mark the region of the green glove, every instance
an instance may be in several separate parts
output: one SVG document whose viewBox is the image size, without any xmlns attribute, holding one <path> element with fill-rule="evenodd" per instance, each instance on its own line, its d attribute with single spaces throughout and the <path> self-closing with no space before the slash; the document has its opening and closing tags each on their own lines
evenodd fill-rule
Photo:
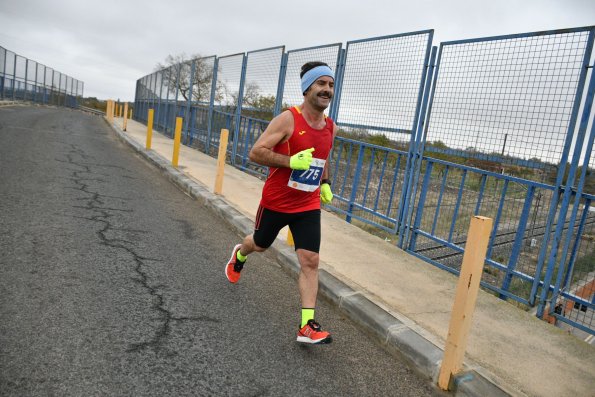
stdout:
<svg viewBox="0 0 595 397">
<path fill-rule="evenodd" d="M 320 194 L 321 200 L 323 204 L 330 204 L 333 198 L 333 194 L 331 190 L 331 186 L 327 183 L 323 183 L 320 187 Z"/>
<path fill-rule="evenodd" d="M 316 149 L 312 148 L 306 149 L 299 152 L 290 157 L 290 168 L 296 170 L 308 170 L 312 161 L 312 152 Z"/>
</svg>

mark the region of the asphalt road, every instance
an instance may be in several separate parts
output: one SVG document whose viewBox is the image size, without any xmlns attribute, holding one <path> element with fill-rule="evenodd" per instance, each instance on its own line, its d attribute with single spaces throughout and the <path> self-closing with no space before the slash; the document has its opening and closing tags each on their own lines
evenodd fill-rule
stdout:
<svg viewBox="0 0 595 397">
<path fill-rule="evenodd" d="M 419 396 L 442 395 L 434 386 L 384 350 L 330 304 L 321 299 L 317 309 L 318 321 L 333 334 L 334 342 L 326 346 L 302 346 L 295 342 L 299 312 L 297 283 L 267 255 L 251 255 L 238 285 L 230 285 L 222 272 L 231 249 L 240 239 L 222 220 L 172 185 L 168 179 L 122 144 L 101 118 L 71 110 L 41 107 L 13 106 L 0 109 L 0 396 Z"/>
</svg>

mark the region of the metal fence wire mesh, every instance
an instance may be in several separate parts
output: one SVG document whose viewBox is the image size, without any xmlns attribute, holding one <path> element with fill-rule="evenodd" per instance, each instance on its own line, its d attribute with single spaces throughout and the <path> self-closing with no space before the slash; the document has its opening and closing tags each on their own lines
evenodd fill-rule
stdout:
<svg viewBox="0 0 595 397">
<path fill-rule="evenodd" d="M 228 162 L 250 173 L 266 178 L 267 168 L 250 162 L 248 153 L 274 114 L 303 101 L 299 76 L 301 66 L 308 61 L 323 61 L 336 70 L 335 96 L 328 112 L 340 126 L 329 161 L 335 199 L 327 209 L 445 270 L 458 274 L 465 248 L 470 217 L 481 214 L 494 220 L 481 284 L 500 297 L 527 308 L 535 306 L 540 317 L 547 301 L 541 292 L 546 291 L 566 307 L 558 320 L 593 334 L 593 294 L 580 298 L 590 284 L 595 270 L 593 256 L 593 205 L 595 154 L 591 145 L 583 145 L 584 115 L 591 113 L 595 84 L 587 86 L 595 28 L 589 27 L 448 42 L 442 45 L 435 65 L 431 30 L 347 42 L 345 51 L 340 43 L 293 50 L 284 54 L 284 46 L 221 57 L 204 58 L 203 90 L 189 102 L 167 87 L 174 67 L 140 80 L 137 108 L 146 113 L 149 106 L 157 107 L 156 116 L 164 120 L 176 113 L 190 118 L 187 143 L 215 157 L 222 128 L 229 129 Z M 187 62 L 175 70 L 185 76 L 192 64 Z M 581 193 L 573 196 L 567 185 Z"/>
<path fill-rule="evenodd" d="M 29 60 L 26 64 L 26 77 L 29 82 L 33 82 L 33 84 L 36 80 L 36 73 L 37 63 L 34 61 Z"/>
<path fill-rule="evenodd" d="M 284 46 L 251 52 L 247 53 L 246 71 L 242 102 L 242 114 L 248 114 L 261 119 L 269 120 L 273 117 L 273 113 L 276 101 L 281 63 L 284 50 Z M 244 110 L 258 113 L 245 113 Z"/>
<path fill-rule="evenodd" d="M 78 98 L 83 95 L 82 83 L 71 77 L 54 71 L 35 61 L 19 55 L 0 47 L 0 99 L 7 99 L 29 101 L 62 106 L 76 107 Z"/>
<path fill-rule="evenodd" d="M 52 85 L 53 74 L 54 72 L 52 68 L 46 67 L 45 70 L 45 78 L 44 83 L 45 81 L 45 87 L 50 88 Z"/>
<path fill-rule="evenodd" d="M 211 96 L 214 67 L 216 56 L 209 57 L 205 57 L 194 59 L 194 74 L 192 84 L 192 102 L 208 106 Z"/>
<path fill-rule="evenodd" d="M 26 58 L 17 55 L 16 57 L 15 70 L 15 78 L 20 81 L 24 81 L 26 77 Z"/>
<path fill-rule="evenodd" d="M 574 32 L 469 41 L 442 43 L 440 50 L 439 63 L 429 119 L 427 123 L 426 150 L 446 152 L 453 148 L 463 158 L 491 155 L 509 164 L 545 169 L 557 166 L 563 153 L 590 36 L 590 31 Z M 542 181 L 543 173 L 527 176 Z"/>
<path fill-rule="evenodd" d="M 4 75 L 5 71 L 6 53 L 7 50 L 1 47 L 0 48 L 0 74 Z"/>
<path fill-rule="evenodd" d="M 45 66 L 41 64 L 37 64 L 36 78 L 36 82 L 38 86 L 43 86 L 45 82 Z"/>
<path fill-rule="evenodd" d="M 7 77 L 10 76 L 14 76 L 16 54 L 14 52 L 6 50 L 5 67 L 5 74 Z"/>
<path fill-rule="evenodd" d="M 421 98 L 421 84 L 431 44 L 432 31 L 391 36 L 368 40 L 352 41 L 347 43 L 343 80 L 341 84 L 340 99 L 337 118 L 337 123 L 342 126 L 379 131 L 386 131 L 389 138 L 400 141 L 409 141 L 412 129 L 416 121 L 415 115 L 418 102 Z"/>
<path fill-rule="evenodd" d="M 236 54 L 219 58 L 216 87 L 215 105 L 230 111 L 234 112 L 238 101 L 240 85 L 242 76 L 242 67 L 244 56 L 244 54 Z"/>
</svg>

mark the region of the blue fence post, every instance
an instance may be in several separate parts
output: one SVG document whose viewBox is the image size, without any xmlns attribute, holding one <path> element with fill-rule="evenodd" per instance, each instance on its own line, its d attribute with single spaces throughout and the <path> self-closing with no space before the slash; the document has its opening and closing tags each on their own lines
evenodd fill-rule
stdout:
<svg viewBox="0 0 595 397">
<path fill-rule="evenodd" d="M 583 94 L 587 71 L 593 46 L 593 30 L 590 30 L 589 37 L 583 59 L 583 64 L 575 95 L 574 104 L 566 135 L 565 143 L 555 184 L 558 193 L 561 192 L 566 167 L 573 138 L 581 100 Z M 553 194 L 545 230 L 543 243 L 538 257 L 538 261 L 530 297 L 530 304 L 534 305 L 540 280 L 540 276 L 543 268 L 548 246 L 550 231 L 555 219 L 557 212 L 559 220 L 551 249 L 550 262 L 555 260 L 558 242 L 561 231 L 559 224 L 563 225 L 565 220 L 560 221 L 561 217 L 566 215 L 566 210 L 558 212 L 558 208 L 559 194 Z M 552 269 L 546 269 L 546 275 L 544 281 L 543 288 L 537 312 L 537 316 L 541 319 L 546 302 L 544 300 L 549 290 L 549 285 L 545 281 L 551 278 Z M 567 197 L 565 192 L 562 206 L 568 205 L 569 197 Z M 574 172 L 571 179 L 574 180 Z M 567 179 L 570 180 L 570 174 Z"/>
<path fill-rule="evenodd" d="M 154 116 L 154 124 L 158 129 L 160 126 L 160 120 L 162 116 L 161 114 L 163 111 L 161 104 L 163 92 L 164 76 L 164 69 L 160 70 L 162 71 L 159 71 L 161 77 L 160 78 L 160 85 L 158 101 L 157 105 L 157 109 Z"/>
<path fill-rule="evenodd" d="M 25 60 L 25 66 L 24 81 L 24 85 L 23 100 L 27 101 L 27 82 L 28 74 L 29 60 L 27 57 Z"/>
<path fill-rule="evenodd" d="M 430 102 L 430 88 L 435 85 L 437 74 L 437 67 L 435 63 L 436 57 L 437 47 L 433 46 L 430 52 L 426 52 L 426 64 L 425 73 L 423 73 L 419 89 L 420 93 L 411 134 L 409 149 L 406 163 L 401 197 L 397 214 L 397 221 L 395 225 L 395 232 L 398 231 L 399 235 L 398 246 L 402 248 L 407 245 L 407 240 L 409 237 L 409 230 L 407 227 L 411 222 L 415 197 L 417 189 L 417 183 L 421 169 L 425 140 L 424 131 L 425 123 L 429 116 L 428 106 Z M 431 46 L 431 37 L 430 35 L 429 46 Z M 421 99 L 421 109 L 419 104 Z"/>
<path fill-rule="evenodd" d="M 461 204 L 468 170 L 464 168 L 462 174 L 457 197 L 453 213 L 450 229 L 447 242 L 452 243 L 453 236 L 455 229 Z"/>
<path fill-rule="evenodd" d="M 240 129 L 242 109 L 243 95 L 245 83 L 247 64 L 247 60 L 248 58 L 246 54 L 243 55 L 242 65 L 241 76 L 238 94 L 238 97 L 236 113 L 236 117 L 233 136 L 234 140 L 232 148 L 231 164 L 234 165 L 236 164 L 236 158 L 238 142 L 240 134 Z"/>
<path fill-rule="evenodd" d="M 348 208 L 348 213 L 346 219 L 347 222 L 351 223 L 354 206 L 355 201 L 357 196 L 357 192 L 359 181 L 361 175 L 361 171 L 363 164 L 364 155 L 365 153 L 364 147 L 360 142 L 359 146 L 359 150 L 357 163 L 354 178 L 352 184 L 352 189 L 349 201 Z"/>
<path fill-rule="evenodd" d="M 493 224 L 493 229 L 488 245 L 488 249 L 486 254 L 486 258 L 490 260 L 497 233 L 498 228 L 499 226 L 503 211 L 504 205 L 506 201 L 506 197 L 508 186 L 510 181 L 507 178 L 504 182 L 501 193 L 501 198 Z"/>
<path fill-rule="evenodd" d="M 341 98 L 342 86 L 345 68 L 346 49 L 340 49 L 335 72 L 335 76 L 334 95 L 333 100 L 331 104 L 331 109 L 329 109 L 329 116 L 332 120 L 337 121 L 338 119 L 338 112 Z"/>
<path fill-rule="evenodd" d="M 208 115 L 207 126 L 207 136 L 205 144 L 205 153 L 209 153 L 210 144 L 212 135 L 213 124 L 214 110 L 214 104 L 216 95 L 218 74 L 218 69 L 219 59 L 217 56 L 214 61 L 212 76 L 211 91 L 210 95 Z"/>
<path fill-rule="evenodd" d="M 12 100 L 15 100 L 16 98 L 16 79 L 17 61 L 17 56 L 15 53 L 14 59 L 14 63 L 12 85 Z"/>
<path fill-rule="evenodd" d="M 282 55 L 278 84 L 275 104 L 273 112 L 273 116 L 277 116 L 281 112 L 284 92 L 284 88 L 287 69 L 288 55 L 285 51 Z"/>
<path fill-rule="evenodd" d="M 171 120 L 171 125 L 172 137 L 173 139 L 174 135 L 176 119 L 179 115 L 178 114 L 178 101 L 180 88 L 181 84 L 180 80 L 181 68 L 181 63 L 178 63 L 176 69 L 175 91 L 175 95 L 172 115 Z"/>
<path fill-rule="evenodd" d="M 580 160 L 580 155 L 583 143 L 586 139 L 586 131 L 591 113 L 595 92 L 595 73 L 591 73 L 591 77 L 585 102 L 583 106 L 583 111 L 575 146 L 571 168 L 565 189 L 564 200 L 558 219 L 557 232 L 560 224 L 565 225 L 566 212 L 568 209 L 565 205 L 570 199 L 571 194 L 575 193 L 575 201 L 568 224 L 567 234 L 558 264 L 558 275 L 552 296 L 550 308 L 550 312 L 553 312 L 553 307 L 556 300 L 564 271 L 569 247 L 572 239 L 575 224 L 585 181 L 587 169 L 589 168 L 589 159 L 595 137 L 595 125 L 592 126 L 586 147 L 584 165 L 580 177 L 576 192 L 572 192 L 572 188 L 576 171 Z M 550 256 L 550 260 L 554 265 L 550 271 L 549 266 L 544 283 L 544 288 L 541 295 L 541 302 L 544 303 L 549 284 L 555 265 L 554 247 Z M 562 238 L 562 234 L 556 234 L 555 238 L 557 237 Z M 564 220 L 560 219 L 564 210 Z M 539 311 L 542 305 L 538 309 L 538 317 Z"/>
<path fill-rule="evenodd" d="M 0 52 L 3 51 L 2 64 L 2 70 L 1 68 L 2 73 L 0 76 L 0 98 L 4 100 L 4 88 L 5 84 L 6 66 L 6 56 L 7 50 L 1 47 L 0 48 Z"/>
<path fill-rule="evenodd" d="M 48 67 L 44 66 L 43 81 L 42 100 L 42 104 L 45 104 L 46 102 L 47 90 L 47 68 Z"/>
<path fill-rule="evenodd" d="M 195 72 L 196 63 L 196 59 L 194 59 L 191 64 L 191 68 L 189 80 L 189 85 L 188 96 L 186 100 L 186 113 L 184 119 L 184 134 L 185 136 L 184 143 L 188 145 L 190 141 L 189 140 L 189 125 L 191 117 L 190 116 L 191 111 L 190 111 L 192 99 L 194 78 Z"/>
<path fill-rule="evenodd" d="M 167 87 L 165 101 L 164 116 L 163 125 L 164 133 L 169 134 L 168 130 L 169 122 L 169 118 L 170 111 L 171 109 L 169 96 L 171 80 L 171 70 L 172 67 L 168 68 Z"/>
<path fill-rule="evenodd" d="M 54 81 L 54 77 L 55 71 L 53 68 L 51 71 L 50 86 L 49 90 L 49 94 L 47 98 L 47 103 L 50 103 L 52 99 L 53 95 Z"/>
<path fill-rule="evenodd" d="M 63 73 L 60 73 L 59 75 L 58 92 L 59 92 L 58 99 L 58 106 L 62 105 L 61 104 L 60 102 L 62 98 L 62 85 Z"/>
<path fill-rule="evenodd" d="M 518 228 L 513 245 L 511 254 L 501 288 L 503 291 L 508 292 L 512 281 L 513 274 L 515 270 L 521 250 L 524 236 L 528 222 L 533 200 L 535 190 L 535 186 L 529 186 L 525 199 L 525 201 L 518 225 Z M 500 299 L 506 299 L 507 295 L 500 294 Z"/>
</svg>

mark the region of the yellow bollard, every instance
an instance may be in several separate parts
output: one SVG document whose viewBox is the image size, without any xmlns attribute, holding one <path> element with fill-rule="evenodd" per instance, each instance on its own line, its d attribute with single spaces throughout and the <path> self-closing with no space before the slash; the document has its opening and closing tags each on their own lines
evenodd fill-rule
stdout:
<svg viewBox="0 0 595 397">
<path fill-rule="evenodd" d="M 109 108 L 108 117 L 108 121 L 111 123 L 113 123 L 114 119 L 114 105 L 115 105 L 113 100 L 109 100 L 108 102 Z"/>
<path fill-rule="evenodd" d="M 452 376 L 461 371 L 467 343 L 467 339 L 475 306 L 482 274 L 489 238 L 493 225 L 493 219 L 475 215 L 471 220 L 460 273 L 456 288 L 455 296 L 443 358 L 438 380 L 439 387 L 443 390 L 448 390 Z"/>
<path fill-rule="evenodd" d="M 172 164 L 174 167 L 178 167 L 179 154 L 181 137 L 182 119 L 181 117 L 177 117 L 176 120 L 173 151 Z"/>
<path fill-rule="evenodd" d="M 152 133 L 153 126 L 154 110 L 149 108 L 148 113 L 147 131 L 146 142 L 146 148 L 147 150 L 151 149 Z"/>
<path fill-rule="evenodd" d="M 224 169 L 227 149 L 229 132 L 227 129 L 222 129 L 221 132 L 217 162 L 217 170 L 214 191 L 215 194 L 222 194 L 222 189 L 224 174 Z"/>
<path fill-rule="evenodd" d="M 126 102 L 124 106 L 124 110 L 123 127 L 123 131 L 126 131 L 127 125 L 127 117 L 126 117 L 128 113 L 128 103 Z"/>
</svg>

